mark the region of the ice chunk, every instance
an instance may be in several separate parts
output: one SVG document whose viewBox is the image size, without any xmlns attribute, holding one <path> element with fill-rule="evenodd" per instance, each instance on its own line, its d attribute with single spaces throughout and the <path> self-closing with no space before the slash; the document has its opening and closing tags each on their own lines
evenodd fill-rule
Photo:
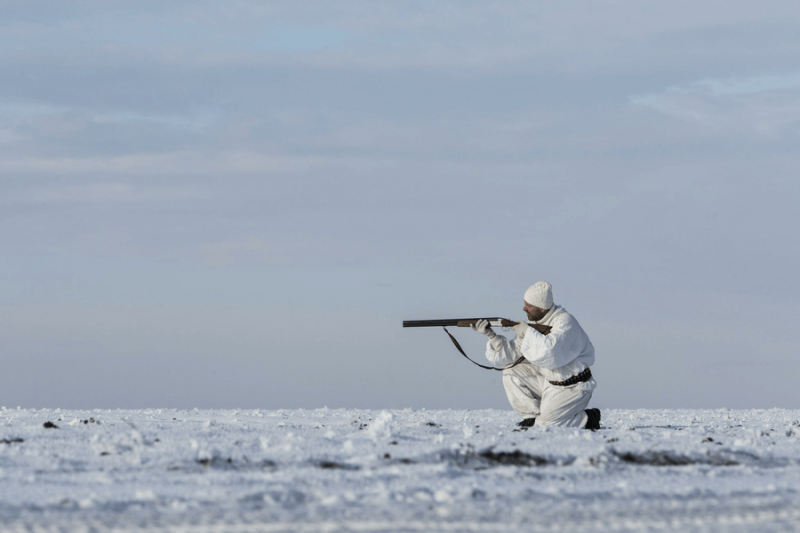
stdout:
<svg viewBox="0 0 800 533">
<path fill-rule="evenodd" d="M 156 499 L 156 495 L 152 490 L 148 489 L 138 490 L 135 493 L 135 499 L 141 501 L 151 501 Z"/>
<path fill-rule="evenodd" d="M 375 440 L 383 438 L 388 438 L 392 436 L 392 429 L 393 415 L 387 411 L 382 411 L 373 422 L 369 430 L 370 436 Z"/>
</svg>

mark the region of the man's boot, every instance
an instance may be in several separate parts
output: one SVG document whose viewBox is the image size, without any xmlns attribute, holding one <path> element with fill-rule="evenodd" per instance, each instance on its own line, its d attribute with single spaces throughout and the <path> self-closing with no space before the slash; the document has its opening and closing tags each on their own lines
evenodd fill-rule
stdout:
<svg viewBox="0 0 800 533">
<path fill-rule="evenodd" d="M 518 427 L 528 428 L 534 426 L 536 419 L 534 418 L 527 418 L 517 424 Z"/>
<path fill-rule="evenodd" d="M 600 428 L 601 413 L 599 409 L 595 408 L 585 409 L 588 419 L 585 428 L 594 431 L 599 430 Z"/>
</svg>

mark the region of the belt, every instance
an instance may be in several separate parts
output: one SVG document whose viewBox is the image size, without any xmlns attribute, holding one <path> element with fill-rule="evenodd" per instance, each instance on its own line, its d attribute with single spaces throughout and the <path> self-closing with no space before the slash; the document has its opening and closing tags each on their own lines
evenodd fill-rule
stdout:
<svg viewBox="0 0 800 533">
<path fill-rule="evenodd" d="M 585 370 L 578 374 L 564 381 L 549 381 L 550 385 L 563 386 L 567 386 L 576 384 L 581 382 L 585 382 L 589 380 L 592 376 L 590 368 L 586 368 Z"/>
</svg>

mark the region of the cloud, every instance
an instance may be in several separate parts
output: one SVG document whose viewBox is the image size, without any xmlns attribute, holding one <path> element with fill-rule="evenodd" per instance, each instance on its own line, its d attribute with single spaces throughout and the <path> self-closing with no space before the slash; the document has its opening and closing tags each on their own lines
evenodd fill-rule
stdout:
<svg viewBox="0 0 800 533">
<path fill-rule="evenodd" d="M 765 74 L 756 76 L 744 77 L 738 77 L 722 79 L 705 79 L 698 82 L 695 85 L 706 90 L 710 93 L 716 95 L 739 95 L 748 94 L 785 89 L 793 89 L 800 88 L 800 73 L 783 73 L 779 74 Z M 680 87 L 673 89 L 681 92 Z"/>
<path fill-rule="evenodd" d="M 663 90 L 653 93 L 629 96 L 629 100 L 633 103 L 639 105 L 647 105 L 658 108 L 658 100 L 666 95 L 677 95 L 700 94 L 712 96 L 726 96 L 733 97 L 789 89 L 800 89 L 800 72 L 790 73 L 763 74 L 754 76 L 738 76 L 723 78 L 706 78 L 688 83 L 670 86 Z"/>
<path fill-rule="evenodd" d="M 671 86 L 654 93 L 634 95 L 629 98 L 632 105 L 651 108 L 661 113 L 717 130 L 729 128 L 750 130 L 761 136 L 776 137 L 784 135 L 795 136 L 800 132 L 800 73 L 783 73 L 721 78 L 707 78 L 685 84 Z"/>
<path fill-rule="evenodd" d="M 643 5 L 632 1 L 590 3 L 570 1 L 544 6 L 522 2 L 490 4 L 451 1 L 435 2 L 304 2 L 292 5 L 244 1 L 221 3 L 173 2 L 164 5 L 126 1 L 113 3 L 87 2 L 59 8 L 5 7 L 0 12 L 0 52 L 7 60 L 44 61 L 68 57 L 71 65 L 117 65 L 121 63 L 178 67 L 299 65 L 334 68 L 347 66 L 376 70 L 411 68 L 477 69 L 487 72 L 525 67 L 542 73 L 581 76 L 613 72 L 661 73 L 666 65 L 678 74 L 682 66 L 714 66 L 722 70 L 745 63 L 754 68 L 765 65 L 763 52 L 768 52 L 767 68 L 779 61 L 789 65 L 796 51 L 785 47 L 786 38 L 793 35 L 798 6 L 788 1 L 770 1 L 756 14 L 748 1 L 726 2 L 725 9 L 699 8 L 694 2 L 676 1 L 666 5 Z"/>
</svg>

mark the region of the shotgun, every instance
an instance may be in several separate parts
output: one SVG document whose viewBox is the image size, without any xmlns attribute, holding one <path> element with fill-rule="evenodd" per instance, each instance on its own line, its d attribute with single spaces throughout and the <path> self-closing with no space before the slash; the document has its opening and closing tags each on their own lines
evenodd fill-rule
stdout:
<svg viewBox="0 0 800 533">
<path fill-rule="evenodd" d="M 490 327 L 512 327 L 518 324 L 518 322 L 499 317 L 481 317 L 477 318 L 443 319 L 441 320 L 415 320 L 403 321 L 403 327 L 470 327 L 480 320 L 488 320 Z M 549 334 L 551 330 L 551 326 L 539 324 L 529 324 L 528 325 L 545 335 Z"/>
<path fill-rule="evenodd" d="M 488 320 L 490 327 L 513 327 L 521 322 L 514 321 L 499 317 L 482 317 L 480 318 L 443 319 L 441 320 L 415 320 L 403 321 L 403 327 L 443 327 L 444 331 L 446 332 L 457 349 L 463 356 L 476 365 L 484 369 L 502 371 L 512 368 L 525 361 L 525 357 L 520 357 L 517 361 L 505 367 L 501 368 L 482 365 L 467 356 L 458 342 L 446 328 L 447 326 L 456 327 L 469 327 L 481 320 Z M 527 323 L 530 327 L 535 329 L 545 335 L 549 334 L 551 330 L 551 326 Z"/>
</svg>

